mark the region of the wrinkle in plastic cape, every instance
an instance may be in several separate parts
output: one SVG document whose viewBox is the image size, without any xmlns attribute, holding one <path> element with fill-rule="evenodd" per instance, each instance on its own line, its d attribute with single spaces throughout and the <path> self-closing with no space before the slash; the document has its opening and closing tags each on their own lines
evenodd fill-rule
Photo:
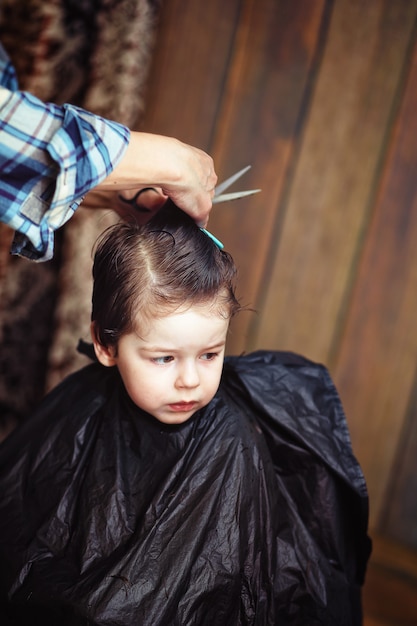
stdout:
<svg viewBox="0 0 417 626">
<path fill-rule="evenodd" d="M 181 426 L 166 426 L 138 409 L 127 396 L 116 369 L 93 364 L 71 376 L 46 397 L 36 414 L 0 445 L 0 565 L 2 600 L 1 624 L 137 626 L 338 625 L 360 624 L 360 589 L 370 548 L 367 536 L 367 493 L 362 473 L 352 453 L 345 419 L 337 394 L 325 368 L 289 353 L 260 352 L 226 359 L 220 390 L 210 404 Z"/>
</svg>

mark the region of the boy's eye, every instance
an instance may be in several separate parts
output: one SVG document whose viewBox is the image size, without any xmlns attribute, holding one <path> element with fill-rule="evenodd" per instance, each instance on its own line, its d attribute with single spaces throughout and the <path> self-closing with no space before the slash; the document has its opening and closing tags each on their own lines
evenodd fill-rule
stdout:
<svg viewBox="0 0 417 626">
<path fill-rule="evenodd" d="M 154 363 L 161 364 L 166 364 L 172 362 L 172 360 L 175 358 L 172 356 L 162 356 L 160 357 L 156 357 L 152 358 L 152 360 Z"/>
<path fill-rule="evenodd" d="M 218 353 L 214 352 L 209 352 L 202 355 L 202 359 L 210 361 L 210 360 L 214 360 L 218 355 Z"/>
</svg>

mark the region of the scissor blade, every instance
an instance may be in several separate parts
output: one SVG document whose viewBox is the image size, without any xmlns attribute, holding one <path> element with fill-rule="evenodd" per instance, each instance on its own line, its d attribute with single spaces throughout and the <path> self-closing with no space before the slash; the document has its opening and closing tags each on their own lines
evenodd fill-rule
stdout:
<svg viewBox="0 0 417 626">
<path fill-rule="evenodd" d="M 243 176 L 251 167 L 251 165 L 249 165 L 244 168 L 233 175 L 218 185 L 215 189 L 215 197 L 220 195 L 227 189 L 235 182 Z"/>
<path fill-rule="evenodd" d="M 250 190 L 238 192 L 233 192 L 225 194 L 222 194 L 218 196 L 214 196 L 212 203 L 215 204 L 222 202 L 224 202 L 242 198 L 248 196 L 255 194 L 261 191 L 261 189 L 253 189 L 255 190 Z"/>
</svg>

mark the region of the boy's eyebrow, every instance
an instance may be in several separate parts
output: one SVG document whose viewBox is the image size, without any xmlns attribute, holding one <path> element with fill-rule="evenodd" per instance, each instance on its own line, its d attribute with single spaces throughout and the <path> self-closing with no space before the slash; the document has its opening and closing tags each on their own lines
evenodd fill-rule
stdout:
<svg viewBox="0 0 417 626">
<path fill-rule="evenodd" d="M 158 346 L 154 345 L 148 346 L 141 346 L 141 350 L 149 352 L 154 352 L 173 353 L 181 351 L 181 349 L 177 349 Z M 210 351 L 223 347 L 226 343 L 225 339 L 220 341 L 203 348 L 201 351 Z"/>
</svg>

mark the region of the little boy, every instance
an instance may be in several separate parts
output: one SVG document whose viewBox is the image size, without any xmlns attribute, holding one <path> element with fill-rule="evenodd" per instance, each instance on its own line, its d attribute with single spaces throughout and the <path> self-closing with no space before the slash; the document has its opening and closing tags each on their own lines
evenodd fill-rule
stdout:
<svg viewBox="0 0 417 626">
<path fill-rule="evenodd" d="M 148 626 L 329 625 L 361 624 L 360 591 L 369 550 L 367 535 L 367 493 L 362 473 L 353 455 L 342 408 L 326 369 L 293 354 L 261 351 L 247 356 L 223 358 L 229 321 L 240 308 L 234 292 L 235 270 L 233 262 L 185 213 L 171 209 L 160 211 L 146 226 L 119 224 L 104 235 L 95 252 L 92 327 L 94 350 L 98 361 L 70 377 L 48 395 L 35 415 L 0 447 L 0 567 L 4 624 Z"/>
</svg>

